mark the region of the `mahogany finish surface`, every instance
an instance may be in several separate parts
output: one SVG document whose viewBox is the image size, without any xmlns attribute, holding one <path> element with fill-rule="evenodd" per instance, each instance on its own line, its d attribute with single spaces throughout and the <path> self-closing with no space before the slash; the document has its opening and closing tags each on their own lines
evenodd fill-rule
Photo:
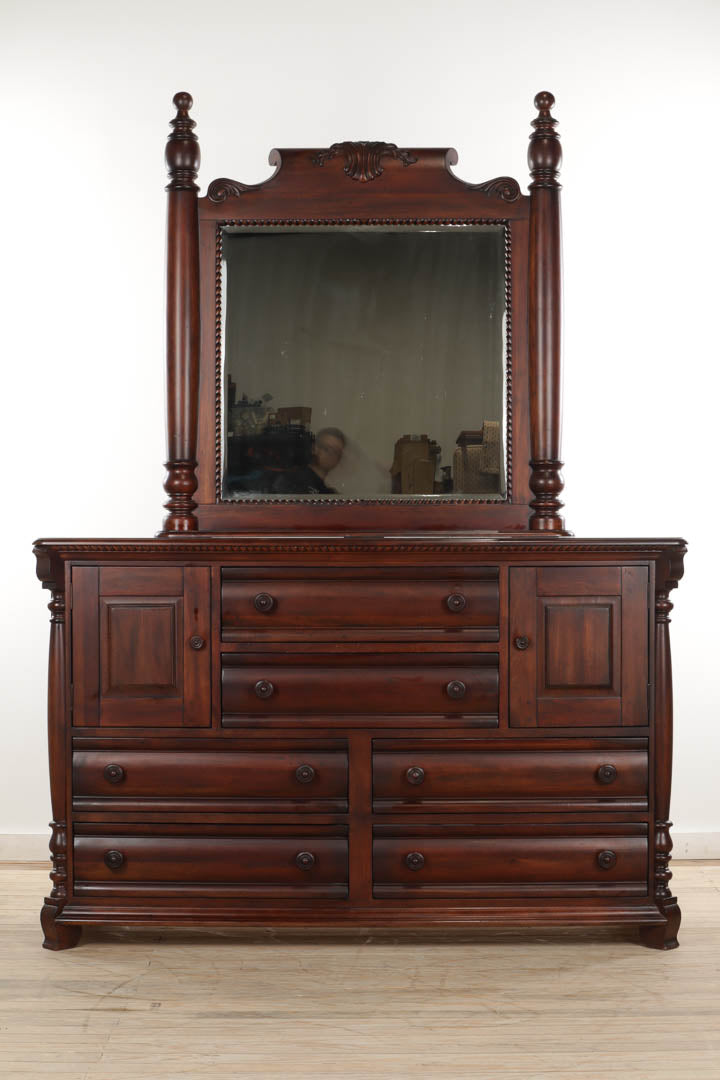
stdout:
<svg viewBox="0 0 720 1080">
<path fill-rule="evenodd" d="M 676 940 L 678 908 L 669 891 L 667 594 L 681 574 L 683 541 L 583 540 L 528 535 L 286 538 L 197 534 L 183 539 L 38 542 L 40 577 L 66 602 L 54 601 L 50 711 L 54 801 L 53 877 L 62 885 L 42 910 L 47 945 L 57 949 L 74 945 L 83 922 L 424 925 L 636 922 L 650 945 L 666 949 Z M 270 637 L 225 640 L 227 583 L 240 583 L 246 602 L 254 587 L 281 600 L 285 585 L 303 580 L 309 609 L 366 572 L 380 599 L 376 640 L 297 639 L 298 615 Z M 491 584 L 497 641 L 469 639 L 434 622 L 448 582 L 456 594 L 474 583 Z M 143 643 L 147 607 L 167 611 L 134 661 L 133 642 Z M 109 603 L 128 613 L 130 629 L 100 616 Z M 204 723 L 187 725 L 183 689 Z M 187 665 L 198 661 L 205 676 L 187 684 Z M 390 635 L 383 638 L 383 613 L 393 610 Z M 272 618 L 248 602 L 249 619 Z M 620 702 L 608 723 L 608 699 Z M 391 604 L 395 574 L 399 604 Z"/>
<path fill-rule="evenodd" d="M 47 949 L 62 950 L 78 943 L 82 925 L 234 924 L 316 926 L 637 925 L 646 945 L 675 948 L 681 912 L 670 888 L 672 709 L 669 615 L 686 548 L 680 539 L 581 539 L 566 535 L 562 518 L 559 144 L 551 94 L 538 94 L 529 154 L 530 195 L 508 176 L 470 185 L 453 175 L 454 151 L 344 141 L 328 148 L 273 151 L 274 176 L 256 186 L 221 177 L 198 199 L 199 151 L 189 94 L 180 93 L 168 146 L 167 382 L 168 404 L 167 518 L 156 539 L 44 540 L 35 543 L 39 578 L 52 593 L 48 699 L 52 887 L 40 914 Z M 471 224 L 501 225 L 507 249 L 507 498 L 279 499 L 222 500 L 222 231 L 223 227 Z"/>
</svg>

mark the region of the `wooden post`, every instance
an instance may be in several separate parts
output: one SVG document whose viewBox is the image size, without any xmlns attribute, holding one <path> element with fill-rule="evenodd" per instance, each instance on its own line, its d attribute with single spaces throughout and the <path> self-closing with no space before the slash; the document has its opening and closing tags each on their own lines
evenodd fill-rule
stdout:
<svg viewBox="0 0 720 1080">
<path fill-rule="evenodd" d="M 673 697 L 669 622 L 673 605 L 669 598 L 670 591 L 677 586 L 683 570 L 684 549 L 665 566 L 658 564 L 655 600 L 655 706 L 654 710 L 655 786 L 654 864 L 653 868 L 654 898 L 660 911 L 668 919 L 664 925 L 640 927 L 642 942 L 651 947 L 666 950 L 678 947 L 677 935 L 681 919 L 680 907 L 669 885 L 672 875 L 669 865 L 671 860 L 672 842 L 670 832 L 672 823 L 669 819 L 672 770 L 673 724 Z"/>
<path fill-rule="evenodd" d="M 164 487 L 169 499 L 165 506 L 168 511 L 163 527 L 165 533 L 197 530 L 198 522 L 193 512 L 197 505 L 193 498 L 198 485 L 195 473 L 198 419 L 199 346 L 199 249 L 197 193 L 199 189 L 195 182 L 200 164 L 199 143 L 193 131 L 195 123 L 188 115 L 194 101 L 188 93 L 180 92 L 172 99 L 177 111 L 166 146 L 166 160 L 170 182 L 168 186 L 167 261 L 167 474 Z"/>
<path fill-rule="evenodd" d="M 560 459 L 561 425 L 561 326 L 562 304 L 560 209 L 560 185 L 557 178 L 562 158 L 560 141 L 555 129 L 557 122 L 550 114 L 556 100 L 550 92 L 540 92 L 533 101 L 540 115 L 532 122 L 528 159 L 532 180 L 530 184 L 529 346 L 531 448 L 531 475 L 529 483 L 534 496 L 530 504 L 533 510 L 529 525 L 532 531 L 564 532 L 564 522 L 558 511 L 564 506 L 559 497 L 564 485 L 560 472 L 563 463 Z"/>
<path fill-rule="evenodd" d="M 77 945 L 81 932 L 81 927 L 59 924 L 56 920 L 67 900 L 67 840 L 66 799 L 65 700 L 65 595 L 53 586 L 52 599 L 48 606 L 51 612 L 51 622 L 48 681 L 48 742 L 52 815 L 50 847 L 52 866 L 50 874 L 53 886 L 49 896 L 45 898 L 41 914 L 41 924 L 44 934 L 43 948 L 57 951 Z"/>
</svg>

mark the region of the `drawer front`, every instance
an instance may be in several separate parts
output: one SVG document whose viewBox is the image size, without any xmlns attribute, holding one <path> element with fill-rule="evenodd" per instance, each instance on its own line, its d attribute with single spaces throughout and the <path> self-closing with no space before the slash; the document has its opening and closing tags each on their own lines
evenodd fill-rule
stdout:
<svg viewBox="0 0 720 1080">
<path fill-rule="evenodd" d="M 648 764 L 646 750 L 593 749 L 587 750 L 472 750 L 456 749 L 437 751 L 418 744 L 410 749 L 390 752 L 376 751 L 373 755 L 373 798 L 375 811 L 410 811 L 467 812 L 487 806 L 497 810 L 525 812 L 538 809 L 569 810 L 588 809 L 643 810 L 647 808 Z"/>
<path fill-rule="evenodd" d="M 376 836 L 373 845 L 374 896 L 381 897 L 437 896 L 524 895 L 551 896 L 574 895 L 598 895 L 609 892 L 619 895 L 638 895 L 647 893 L 648 852 L 647 837 L 639 835 L 616 835 L 609 829 L 592 835 L 534 835 L 430 836 L 426 835 Z"/>
<path fill-rule="evenodd" d="M 76 751 L 73 755 L 73 805 L 75 809 L 178 809 L 182 808 L 252 810 L 316 809 L 347 811 L 347 753 L 340 751 L 303 750 L 133 751 L 112 749 L 100 751 Z"/>
<path fill-rule="evenodd" d="M 232 715 L 260 717 L 265 716 L 345 715 L 350 714 L 450 716 L 489 714 L 496 718 L 498 710 L 498 654 L 461 654 L 392 654 L 320 656 L 315 654 L 275 655 L 227 655 L 223 656 L 222 693 L 223 720 Z"/>
<path fill-rule="evenodd" d="M 339 636 L 361 640 L 377 640 L 405 636 L 420 637 L 441 634 L 445 639 L 454 632 L 474 640 L 498 641 L 499 635 L 499 596 L 497 568 L 482 568 L 465 576 L 445 579 L 394 576 L 383 579 L 363 575 L 359 570 L 349 577 L 251 577 L 249 571 L 224 569 L 222 588 L 222 634 L 224 640 L 257 640 L 259 635 L 293 637 L 304 640 L 311 636 L 335 639 Z"/>
<path fill-rule="evenodd" d="M 82 894 L 115 892 L 137 895 L 166 895 L 172 893 L 214 895 L 230 895 L 343 897 L 347 895 L 348 869 L 347 838 L 307 833 L 294 835 L 212 836 L 182 835 L 160 836 L 124 835 L 120 832 L 109 832 L 103 835 L 76 836 L 74 842 L 74 865 L 75 893 Z"/>
</svg>

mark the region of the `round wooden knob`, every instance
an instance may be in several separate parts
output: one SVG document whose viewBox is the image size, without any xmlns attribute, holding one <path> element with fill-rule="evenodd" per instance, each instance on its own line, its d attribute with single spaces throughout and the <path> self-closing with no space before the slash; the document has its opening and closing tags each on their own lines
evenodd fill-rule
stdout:
<svg viewBox="0 0 720 1080">
<path fill-rule="evenodd" d="M 254 690 L 257 696 L 262 699 L 268 699 L 274 694 L 275 688 L 272 682 L 263 679 L 257 681 L 254 686 Z"/>
<path fill-rule="evenodd" d="M 125 777 L 125 772 L 122 766 L 115 764 L 109 764 L 103 769 L 103 774 L 106 780 L 111 783 L 120 783 Z"/>
<path fill-rule="evenodd" d="M 297 854 L 295 860 L 296 865 L 303 870 L 309 870 L 316 864 L 315 856 L 310 852 L 305 851 Z"/>
<path fill-rule="evenodd" d="M 449 610 L 454 613 L 461 613 L 465 608 L 467 602 L 465 596 L 459 593 L 451 593 L 446 599 L 446 605 Z"/>
<path fill-rule="evenodd" d="M 617 768 L 611 764 L 604 764 L 597 769 L 596 776 L 599 782 L 603 784 L 609 784 L 615 781 L 617 777 Z"/>
<path fill-rule="evenodd" d="M 405 865 L 411 870 L 416 871 L 421 870 L 425 863 L 425 857 L 419 852 L 411 852 L 405 856 Z"/>
<path fill-rule="evenodd" d="M 528 649 L 530 644 L 530 639 L 525 635 L 515 637 L 514 642 L 516 649 L 523 651 Z"/>
<path fill-rule="evenodd" d="M 104 862 L 107 867 L 114 870 L 120 868 L 123 864 L 125 860 L 124 854 L 120 851 L 116 850 L 110 850 L 104 853 Z"/>
<path fill-rule="evenodd" d="M 610 850 L 606 850 L 598 853 L 597 858 L 597 862 L 601 869 L 606 870 L 612 869 L 615 865 L 617 861 L 616 853 Z"/>
<path fill-rule="evenodd" d="M 309 783 L 314 779 L 316 774 L 314 768 L 308 764 L 299 765 L 295 772 L 295 778 L 301 783 Z"/>
<path fill-rule="evenodd" d="M 200 650 L 206 645 L 205 639 L 201 636 L 197 635 L 193 635 L 189 640 L 190 647 L 195 650 Z"/>
<path fill-rule="evenodd" d="M 467 688 L 465 683 L 459 680 L 451 680 L 446 687 L 446 692 L 449 697 L 454 700 L 462 699 L 465 696 Z"/>
<path fill-rule="evenodd" d="M 254 598 L 254 606 L 259 613 L 269 613 L 276 607 L 276 600 L 271 594 L 264 592 L 260 592 Z"/>
<path fill-rule="evenodd" d="M 405 774 L 407 780 L 410 784 L 417 785 L 423 783 L 425 776 L 425 770 L 421 767 L 409 767 Z"/>
</svg>

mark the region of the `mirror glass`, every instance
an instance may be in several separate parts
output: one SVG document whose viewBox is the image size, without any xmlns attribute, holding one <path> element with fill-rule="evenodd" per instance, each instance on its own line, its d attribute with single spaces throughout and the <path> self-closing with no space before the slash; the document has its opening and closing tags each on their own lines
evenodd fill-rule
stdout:
<svg viewBox="0 0 720 1080">
<path fill-rule="evenodd" d="M 410 497 L 504 499 L 506 495 L 506 255 L 503 225 L 224 228 L 222 250 L 223 498 L 396 500 Z"/>
</svg>

